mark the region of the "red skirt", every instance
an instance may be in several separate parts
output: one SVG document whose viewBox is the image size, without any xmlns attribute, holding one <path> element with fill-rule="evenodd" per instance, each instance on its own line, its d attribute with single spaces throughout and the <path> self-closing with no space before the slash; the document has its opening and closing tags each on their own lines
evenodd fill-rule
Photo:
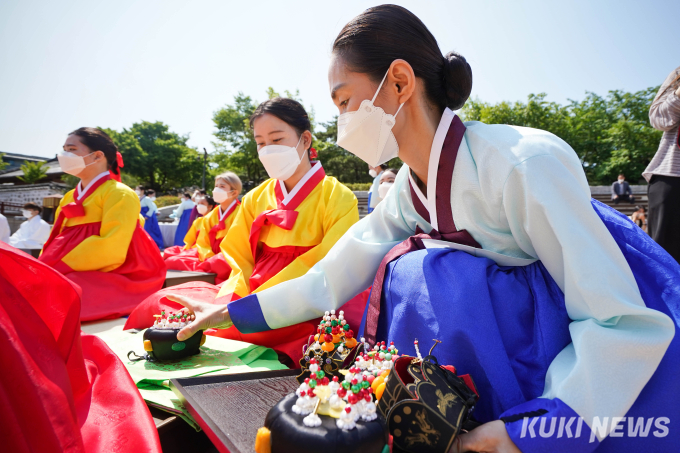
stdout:
<svg viewBox="0 0 680 453">
<path fill-rule="evenodd" d="M 123 364 L 104 342 L 93 336 L 81 335 L 79 319 L 80 307 L 79 288 L 54 270 L 20 251 L 0 242 L 0 342 L 4 345 L 0 350 L 0 363 L 4 364 L 0 377 L 0 399 L 3 409 L 0 414 L 3 437 L 3 451 L 42 453 L 100 451 L 133 452 L 161 452 L 158 435 L 150 413 Z"/>
<path fill-rule="evenodd" d="M 216 274 L 215 283 L 219 284 L 228 279 L 231 273 L 231 268 L 226 261 L 222 253 L 217 254 L 206 260 L 201 262 L 199 257 L 197 248 L 185 250 L 178 246 L 174 246 L 168 249 L 165 249 L 163 257 L 168 270 L 203 272 L 212 273 Z"/>
<path fill-rule="evenodd" d="M 228 339 L 238 340 L 271 348 L 286 355 L 296 364 L 302 357 L 302 346 L 308 343 L 310 335 L 314 334 L 320 319 L 316 319 L 282 328 L 259 333 L 243 334 L 234 326 L 227 329 L 211 329 L 205 333 Z M 193 282 L 164 289 L 145 300 L 129 317 L 124 329 L 136 328 L 138 329 L 150 327 L 154 321 L 153 315 L 160 313 L 160 310 L 177 311 L 183 307 L 166 299 L 164 295 L 171 294 L 182 295 L 202 302 L 213 303 L 219 292 L 219 287 L 200 282 Z M 275 248 L 265 246 L 258 255 L 253 272 L 249 281 L 252 291 L 259 287 L 287 266 L 296 258 L 313 247 L 286 246 Z M 345 311 L 345 317 L 355 331 L 357 331 L 368 299 L 369 289 L 352 298 L 340 309 Z"/>
<path fill-rule="evenodd" d="M 109 272 L 93 271 L 75 271 L 62 261 L 63 257 L 84 240 L 100 233 L 100 223 L 91 223 L 66 228 L 55 238 L 39 259 L 62 273 L 82 288 L 82 304 L 80 317 L 81 321 L 116 318 L 129 314 L 139 303 L 162 287 L 166 276 L 166 267 L 156 245 L 146 232 L 138 225 L 133 234 L 125 262 L 119 267 Z"/>
</svg>

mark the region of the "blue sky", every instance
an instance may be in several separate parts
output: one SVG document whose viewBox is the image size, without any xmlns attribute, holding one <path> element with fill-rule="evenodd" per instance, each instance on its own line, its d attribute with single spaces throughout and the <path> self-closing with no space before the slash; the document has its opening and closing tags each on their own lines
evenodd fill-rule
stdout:
<svg viewBox="0 0 680 453">
<path fill-rule="evenodd" d="M 345 23 L 368 7 L 381 3 L 366 1 L 230 1 L 118 0 L 110 2 L 2 0 L 0 4 L 0 151 L 52 156 L 60 149 L 68 132 L 81 126 L 99 126 L 120 129 L 141 120 L 166 122 L 177 133 L 190 135 L 189 145 L 212 149 L 212 113 L 232 100 L 239 90 L 263 101 L 268 85 L 279 91 L 299 89 L 306 106 L 313 106 L 318 121 L 330 120 L 336 111 L 329 98 L 326 72 L 333 40 Z M 680 1 L 579 0 L 563 1 L 435 1 L 420 0 L 397 2 L 417 14 L 435 35 L 443 52 L 455 49 L 469 60 L 474 74 L 473 96 L 489 102 L 524 100 L 529 93 L 545 92 L 556 102 L 582 98 L 587 90 L 602 94 L 613 89 L 633 91 L 660 84 L 680 62 Z"/>
</svg>

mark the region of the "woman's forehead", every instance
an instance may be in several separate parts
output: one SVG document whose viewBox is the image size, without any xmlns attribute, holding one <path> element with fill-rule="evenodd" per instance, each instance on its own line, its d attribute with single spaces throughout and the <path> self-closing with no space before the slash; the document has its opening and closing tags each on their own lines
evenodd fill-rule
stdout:
<svg viewBox="0 0 680 453">
<path fill-rule="evenodd" d="M 268 113 L 267 112 L 254 120 L 253 125 L 254 136 L 257 138 L 265 138 L 276 133 L 289 133 L 294 131 L 292 127 L 287 123 L 274 115 Z"/>
</svg>

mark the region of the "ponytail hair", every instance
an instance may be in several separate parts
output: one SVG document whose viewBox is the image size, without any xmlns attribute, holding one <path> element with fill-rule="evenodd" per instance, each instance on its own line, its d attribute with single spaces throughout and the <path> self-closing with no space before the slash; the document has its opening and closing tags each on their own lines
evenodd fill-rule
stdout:
<svg viewBox="0 0 680 453">
<path fill-rule="evenodd" d="M 367 74 L 376 84 L 382 79 L 393 61 L 401 58 L 410 64 L 416 76 L 423 81 L 426 95 L 430 103 L 441 111 L 447 107 L 454 111 L 462 108 L 470 95 L 472 87 L 472 72 L 470 66 L 462 55 L 451 51 L 443 56 L 435 38 L 419 18 L 405 8 L 395 5 L 381 5 L 368 9 L 345 25 L 333 43 L 332 52 L 341 58 L 351 71 Z"/>
<path fill-rule="evenodd" d="M 114 175 L 120 175 L 118 152 L 118 148 L 108 134 L 99 128 L 87 127 L 82 127 L 73 131 L 68 135 L 73 135 L 78 136 L 83 144 L 89 148 L 92 152 L 99 151 L 103 152 L 107 161 L 108 168 Z"/>
</svg>

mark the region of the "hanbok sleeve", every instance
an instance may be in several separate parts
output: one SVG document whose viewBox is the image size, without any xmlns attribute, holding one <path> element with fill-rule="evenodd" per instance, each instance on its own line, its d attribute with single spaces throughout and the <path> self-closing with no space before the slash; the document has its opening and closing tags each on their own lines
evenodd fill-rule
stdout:
<svg viewBox="0 0 680 453">
<path fill-rule="evenodd" d="M 195 219 L 185 236 L 184 239 L 185 246 L 184 249 L 187 250 L 195 246 L 197 241 L 198 235 L 201 229 L 202 217 L 198 217 L 200 218 Z"/>
<path fill-rule="evenodd" d="M 111 190 L 102 194 L 103 200 L 100 234 L 88 237 L 66 254 L 62 261 L 74 271 L 85 271 L 98 270 L 104 272 L 110 271 L 122 265 L 125 261 L 132 237 L 139 220 L 139 199 L 132 193 L 120 190 Z"/>
<path fill-rule="evenodd" d="M 418 224 L 427 232 L 432 228 L 418 215 L 412 206 L 407 174 L 408 169 L 405 165 L 398 174 L 394 188 L 372 214 L 354 224 L 335 244 L 326 255 L 303 276 L 287 281 L 229 304 L 229 312 L 232 320 L 241 333 L 251 333 L 284 327 L 322 316 L 326 310 L 338 308 L 361 291 L 370 286 L 382 259 L 390 249 L 413 234 Z"/>
<path fill-rule="evenodd" d="M 666 315 L 645 306 L 631 269 L 614 239 L 591 206 L 588 185 L 576 156 L 563 158 L 573 152 L 565 142 L 555 140 L 547 154 L 531 157 L 516 165 L 505 182 L 500 219 L 505 218 L 516 241 L 526 253 L 540 260 L 563 292 L 567 313 L 573 321 L 569 327 L 572 343 L 559 353 L 549 366 L 543 395 L 505 412 L 502 416 L 513 420 L 506 427 L 513 441 L 523 452 L 554 451 L 591 452 L 608 433 L 610 428 L 593 427 L 595 418 L 624 416 L 655 371 L 674 335 L 674 324 Z M 528 436 L 526 430 L 527 418 L 582 417 L 585 431 L 590 427 L 597 438 L 582 434 L 579 438 Z M 567 450 L 564 442 L 573 443 Z"/>
<path fill-rule="evenodd" d="M 326 211 L 323 223 L 323 239 L 321 243 L 297 258 L 277 274 L 255 290 L 257 293 L 286 281 L 303 276 L 318 262 L 325 256 L 332 247 L 350 227 L 359 221 L 359 217 L 356 198 L 353 193 L 337 182 L 326 201 Z"/>
<path fill-rule="evenodd" d="M 221 241 L 220 248 L 227 262 L 232 270 L 229 278 L 222 285 L 218 298 L 224 298 L 228 301 L 233 299 L 234 295 L 238 298 L 246 296 L 250 293 L 249 280 L 254 268 L 254 261 L 249 240 L 251 226 L 255 218 L 252 205 L 254 201 L 245 196 L 226 235 Z"/>
<path fill-rule="evenodd" d="M 210 225 L 209 218 L 216 216 L 219 217 L 219 212 L 218 208 L 216 208 L 201 219 L 203 219 L 196 241 L 196 245 L 200 261 L 202 262 L 214 256 L 214 252 L 213 251 L 209 233 L 211 228 Z"/>
</svg>

